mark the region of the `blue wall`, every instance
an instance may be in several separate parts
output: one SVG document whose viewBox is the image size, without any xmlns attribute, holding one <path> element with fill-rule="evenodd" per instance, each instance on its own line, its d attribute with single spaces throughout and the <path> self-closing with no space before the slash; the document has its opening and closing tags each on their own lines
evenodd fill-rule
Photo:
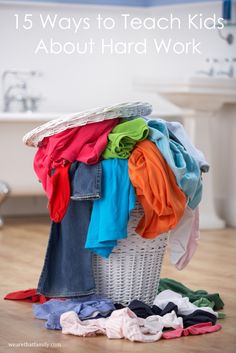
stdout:
<svg viewBox="0 0 236 353">
<path fill-rule="evenodd" d="M 216 1 L 214 0 L 147 0 L 148 4 L 148 6 L 154 6 L 167 5 L 172 4 L 195 3 L 212 2 Z"/>
<path fill-rule="evenodd" d="M 79 4 L 87 4 L 104 5 L 125 6 L 141 7 L 156 6 L 186 3 L 196 3 L 209 2 L 213 2 L 216 0 L 27 0 L 30 2 L 45 2 L 58 3 Z"/>
</svg>

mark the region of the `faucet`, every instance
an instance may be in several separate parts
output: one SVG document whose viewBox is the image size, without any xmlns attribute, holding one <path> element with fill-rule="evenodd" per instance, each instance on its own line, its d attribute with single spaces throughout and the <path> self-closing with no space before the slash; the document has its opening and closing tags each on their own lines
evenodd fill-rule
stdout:
<svg viewBox="0 0 236 353">
<path fill-rule="evenodd" d="M 213 77 L 214 75 L 214 68 L 212 67 L 208 70 L 199 70 L 195 72 L 198 74 L 203 74 L 209 77 Z"/>
<path fill-rule="evenodd" d="M 9 185 L 5 182 L 1 180 L 0 181 L 0 207 L 5 200 L 6 200 L 10 193 L 10 189 Z M 3 219 L 0 214 L 0 230 L 3 226 L 4 222 L 3 223 Z"/>
<path fill-rule="evenodd" d="M 15 101 L 17 102 L 21 102 L 22 104 L 22 111 L 26 111 L 27 110 L 26 101 L 26 85 L 23 81 L 21 84 L 17 84 L 9 86 L 7 90 L 5 91 L 4 96 L 4 112 L 6 112 L 10 111 L 10 104 Z M 21 91 L 21 93 L 17 93 L 17 91 Z M 14 92 L 15 90 L 15 94 Z"/>
<path fill-rule="evenodd" d="M 229 78 L 233 78 L 234 76 L 234 63 L 236 62 L 236 58 L 232 58 L 231 63 L 229 66 L 228 70 L 222 70 L 217 72 L 217 75 L 224 76 L 222 75 L 229 77 Z M 225 62 L 229 63 L 230 61 L 229 59 L 225 59 Z"/>
<path fill-rule="evenodd" d="M 230 78 L 233 78 L 234 76 L 234 70 L 233 65 L 230 65 L 229 70 L 225 71 L 219 71 L 218 70 L 217 75 L 223 76 L 224 75 Z"/>
<path fill-rule="evenodd" d="M 205 75 L 209 77 L 213 77 L 215 72 L 213 64 L 209 67 L 209 69 L 207 70 L 200 70 L 196 71 L 197 74 L 201 74 Z M 208 64 L 206 65 L 209 66 L 209 63 L 212 61 L 208 58 L 204 61 Z M 215 58 L 213 62 L 217 62 L 215 60 Z"/>
<path fill-rule="evenodd" d="M 3 97 L 4 111 L 7 112 L 11 111 L 10 107 L 12 102 L 20 102 L 22 106 L 21 107 L 21 112 L 33 111 L 37 111 L 38 107 L 38 103 L 42 98 L 39 96 L 32 96 L 27 93 L 27 83 L 26 76 L 32 76 L 41 75 L 41 73 L 37 71 L 24 71 L 8 70 L 3 72 L 2 79 Z M 11 74 L 16 82 L 10 84 L 6 88 L 6 83 L 7 79 Z"/>
</svg>

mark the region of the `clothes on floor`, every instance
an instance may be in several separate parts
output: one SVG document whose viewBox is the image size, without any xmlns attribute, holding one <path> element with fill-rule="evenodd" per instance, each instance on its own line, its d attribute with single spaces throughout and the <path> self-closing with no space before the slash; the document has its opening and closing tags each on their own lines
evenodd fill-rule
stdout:
<svg viewBox="0 0 236 353">
<path fill-rule="evenodd" d="M 190 302 L 188 297 L 182 297 L 181 294 L 180 294 L 168 289 L 169 290 L 164 290 L 160 292 L 159 293 L 155 298 L 153 304 L 157 306 L 162 309 L 170 302 L 171 302 L 177 305 L 178 309 L 178 314 L 183 315 L 188 315 L 192 313 L 197 310 L 199 310 L 197 306 Z M 212 308 L 208 307 L 201 307 L 201 310 L 206 311 L 212 314 L 217 318 L 218 317 L 218 313 L 213 310 Z"/>
<path fill-rule="evenodd" d="M 176 314 L 174 311 L 162 317 L 154 316 L 150 316 L 146 319 L 140 319 L 128 308 L 114 310 L 109 317 L 82 321 L 74 311 L 70 311 L 61 315 L 60 322 L 62 329 L 62 333 L 67 334 L 71 334 L 79 336 L 86 336 L 107 335 L 108 338 L 113 339 L 118 339 L 125 338 L 132 341 L 145 342 L 153 342 L 158 340 L 162 337 L 166 339 L 176 338 L 182 336 L 203 334 L 217 331 L 222 328 L 220 324 L 213 324 L 209 321 L 192 325 L 186 328 L 183 328 L 182 318 L 176 318 Z M 175 328 L 174 330 L 162 332 L 164 328 Z"/>
<path fill-rule="evenodd" d="M 16 300 L 28 302 L 32 303 L 41 302 L 39 303 L 44 303 L 52 298 L 46 297 L 43 295 L 37 294 L 36 289 L 37 288 L 32 288 L 30 289 L 17 291 L 9 293 L 3 298 L 6 300 Z M 62 298 L 57 298 L 60 299 L 64 299 Z"/>
<path fill-rule="evenodd" d="M 139 300 L 132 300 L 128 306 L 130 310 L 132 310 L 139 318 L 143 318 L 145 319 L 150 316 L 156 315 L 161 316 L 163 316 L 174 311 L 177 313 L 178 308 L 175 304 L 171 303 L 168 303 L 164 309 L 161 309 L 155 305 L 152 306 L 152 307 L 143 302 Z M 122 304 L 116 303 L 115 306 L 116 309 L 121 309 L 125 307 Z"/>
<path fill-rule="evenodd" d="M 193 302 L 193 304 L 200 308 L 203 307 L 209 307 L 214 308 L 215 304 L 214 302 L 209 300 L 209 299 L 203 297 Z M 218 311 L 218 319 L 224 319 L 226 315 L 225 314 L 225 313 Z"/>
<path fill-rule="evenodd" d="M 138 234 L 145 238 L 154 238 L 158 235 L 166 232 L 173 228 L 177 225 L 184 213 L 186 202 L 186 198 L 184 194 L 177 185 L 174 175 L 172 171 L 154 144 L 151 141 L 145 140 L 136 144 L 135 148 L 132 153 L 128 161 L 129 173 L 130 180 L 135 188 L 137 198 L 144 208 L 144 215 L 141 219 L 136 230 Z"/>
<path fill-rule="evenodd" d="M 175 141 L 170 138 L 168 129 L 166 123 L 162 120 L 158 119 L 156 120 L 148 120 L 147 124 L 149 128 L 149 133 L 148 138 L 155 143 L 157 147 L 160 151 L 165 160 L 173 172 L 176 178 L 177 183 L 188 199 L 188 204 L 190 208 L 196 208 L 200 202 L 202 197 L 202 185 L 201 174 L 200 169 L 198 164 L 195 160 L 185 149 L 182 145 Z"/>
<path fill-rule="evenodd" d="M 206 310 L 206 308 L 211 308 L 209 307 L 202 307 L 201 309 L 197 308 L 194 309 L 196 310 L 187 315 L 179 315 L 182 317 L 183 321 L 183 326 L 186 328 L 192 325 L 194 325 L 200 323 L 210 322 L 214 325 L 216 322 L 218 317 L 214 314 L 213 313 Z M 179 314 L 179 309 L 178 311 L 178 316 Z"/>
<path fill-rule="evenodd" d="M 141 319 L 143 320 L 143 327 L 148 330 L 149 333 L 154 334 L 159 333 L 157 332 L 163 331 L 164 328 L 175 328 L 173 329 L 179 328 L 183 328 L 183 320 L 181 317 L 177 317 L 175 311 L 171 311 L 173 312 L 168 313 L 163 316 L 155 315 L 150 316 L 145 319 Z"/>
<path fill-rule="evenodd" d="M 141 326 L 143 326 L 137 316 L 128 308 L 123 308 L 125 309 L 116 310 L 112 312 L 111 316 L 107 318 L 103 318 L 92 320 L 81 321 L 78 317 L 78 315 L 73 311 L 68 312 L 61 315 L 60 323 L 62 327 L 62 334 L 71 334 L 79 336 L 85 336 L 106 335 L 110 339 L 120 339 L 125 338 L 131 341 L 144 342 L 154 342 L 159 340 L 162 336 L 162 332 L 158 332 L 157 334 L 148 334 L 148 327 L 142 330 Z"/>
<path fill-rule="evenodd" d="M 70 311 L 74 311 L 78 315 L 81 320 L 86 320 L 94 318 L 103 317 L 108 317 L 115 308 L 111 300 L 109 299 L 94 295 L 73 299 L 68 299 L 61 301 L 55 300 L 53 299 L 43 304 L 33 304 L 33 310 L 34 316 L 38 319 L 48 320 L 45 325 L 47 329 L 57 330 L 61 330 L 60 319 L 61 315 L 66 312 Z"/>
<path fill-rule="evenodd" d="M 103 159 L 117 158 L 128 159 L 136 143 L 143 140 L 147 137 L 149 130 L 145 121 L 143 118 L 137 118 L 129 121 L 125 121 L 115 126 L 111 132 L 108 136 L 108 143 L 106 148 L 103 154 Z"/>
<path fill-rule="evenodd" d="M 60 222 L 64 216 L 67 207 L 64 204 L 68 205 L 68 197 L 69 199 L 68 188 L 69 182 L 67 173 L 61 168 L 66 165 L 78 161 L 88 164 L 95 164 L 99 162 L 102 153 L 106 147 L 107 143 L 107 137 L 115 125 L 117 125 L 120 119 L 112 119 L 66 130 L 62 132 L 49 137 L 44 138 L 39 147 L 34 159 L 34 169 L 39 179 L 42 183 L 43 187 L 47 194 L 49 202 L 50 212 L 51 219 L 56 222 Z M 54 205 L 55 200 L 58 195 L 57 208 Z M 57 180 L 60 179 L 60 188 L 57 181 Z M 60 168 L 60 172 L 56 172 L 58 167 Z M 52 178 L 53 174 L 55 174 L 56 178 Z"/>
<path fill-rule="evenodd" d="M 172 279 L 166 278 L 161 278 L 160 281 L 158 291 L 159 293 L 165 290 L 169 289 L 184 296 L 189 298 L 189 301 L 193 303 L 195 301 L 202 298 L 206 298 L 210 301 L 215 303 L 213 309 L 218 310 L 223 308 L 224 307 L 224 303 L 219 294 L 217 293 L 210 294 L 205 290 L 197 290 L 195 291 L 187 287 L 183 284 L 179 282 Z"/>
<path fill-rule="evenodd" d="M 213 304 L 215 303 L 211 301 L 206 298 L 200 297 L 202 298 L 200 298 L 192 303 L 198 307 L 202 307 L 207 306 L 212 308 L 213 309 L 215 304 Z"/>
<path fill-rule="evenodd" d="M 108 338 L 126 338 L 132 341 L 153 342 L 161 338 L 175 338 L 192 334 L 202 334 L 216 331 L 220 329 L 222 325 L 216 325 L 217 317 L 210 307 L 194 308 L 196 310 L 186 315 L 183 312 L 189 311 L 189 302 L 185 301 L 185 310 L 181 301 L 177 302 L 179 295 L 175 296 L 171 291 L 167 290 L 161 293 L 162 298 L 158 298 L 159 306 L 154 305 L 151 307 L 139 300 L 134 300 L 130 303 L 128 309 L 119 304 L 114 305 L 110 299 L 96 295 L 91 295 L 78 298 L 66 299 L 62 300 L 54 299 L 49 300 L 43 304 L 33 304 L 33 309 L 34 315 L 37 319 L 46 320 L 45 328 L 53 330 L 62 330 L 66 334 L 72 334 L 80 336 L 92 336 L 100 334 L 107 335 Z M 170 296 L 174 297 L 174 302 L 169 302 L 165 307 L 163 299 Z M 208 304 L 213 304 L 206 299 L 197 302 L 199 305 Z M 175 329 L 171 331 L 165 331 L 166 327 Z M 24 291 L 25 296 L 28 291 Z"/>
<path fill-rule="evenodd" d="M 208 172 L 210 167 L 208 162 L 206 160 L 203 153 L 194 146 L 190 140 L 182 124 L 178 122 L 173 122 L 165 121 L 166 125 L 169 131 L 170 137 L 174 140 L 182 144 L 188 153 L 193 156 L 198 163 L 200 168 L 202 172 Z"/>
<path fill-rule="evenodd" d="M 127 227 L 131 210 L 134 209 L 136 200 L 135 191 L 130 181 L 128 173 L 128 160 L 116 159 L 103 160 L 101 163 L 102 169 L 102 198 L 94 201 L 92 212 L 85 245 L 86 249 L 89 249 L 101 256 L 108 257 L 119 240 L 127 238 Z"/>
<path fill-rule="evenodd" d="M 90 197 L 88 200 L 76 201 L 71 199 L 66 214 L 60 223 L 52 222 L 47 251 L 41 275 L 38 284 L 37 293 L 50 297 L 69 297 L 89 295 L 95 292 L 95 284 L 92 265 L 92 253 L 85 248 L 85 244 L 92 210 L 92 201 Z M 95 167 L 91 165 L 91 174 L 88 169 L 79 168 L 79 163 L 75 162 L 71 165 L 70 172 L 70 177 L 72 185 L 75 175 L 79 183 L 85 183 L 88 177 L 95 180 L 92 184 L 95 188 L 93 194 L 97 194 L 98 179 L 102 176 L 102 171 L 100 163 Z M 84 189 L 85 195 L 87 195 L 87 189 Z"/>
<path fill-rule="evenodd" d="M 217 319 L 216 315 L 212 313 L 198 307 L 191 307 L 191 312 L 187 315 L 183 315 L 183 308 L 180 304 L 180 309 L 177 305 L 172 302 L 168 302 L 162 309 L 156 305 L 150 306 L 138 300 L 133 300 L 128 306 L 130 310 L 131 310 L 140 318 L 146 319 L 146 318 L 154 316 L 158 316 L 162 317 L 173 312 L 177 315 L 177 317 L 181 319 L 185 328 L 192 325 L 203 322 L 211 322 L 215 324 Z M 125 308 L 119 304 L 115 304 L 115 308 L 118 309 Z M 188 309 L 188 300 L 186 308 Z M 207 305 L 204 306 L 207 307 Z M 211 306 L 208 307 L 211 308 Z"/>
<path fill-rule="evenodd" d="M 199 224 L 199 209 L 197 208 L 194 210 L 188 207 L 186 207 L 184 214 L 180 221 L 174 229 L 170 231 L 169 236 L 170 255 L 170 259 L 171 263 L 175 265 L 178 270 L 181 270 L 187 266 L 196 251 L 198 245 L 198 241 L 200 237 Z"/>
<path fill-rule="evenodd" d="M 162 338 L 167 339 L 169 339 L 178 338 L 182 336 L 194 335 L 198 335 L 202 334 L 215 332 L 221 329 L 222 327 L 220 324 L 212 325 L 211 321 L 206 323 L 202 323 L 194 325 L 184 329 L 182 328 L 178 328 L 175 330 L 170 331 L 166 332 L 163 333 Z"/>
</svg>

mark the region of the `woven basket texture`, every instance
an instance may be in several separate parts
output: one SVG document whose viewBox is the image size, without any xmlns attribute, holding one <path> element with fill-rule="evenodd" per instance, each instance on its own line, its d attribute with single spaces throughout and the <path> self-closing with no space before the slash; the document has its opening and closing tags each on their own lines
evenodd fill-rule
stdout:
<svg viewBox="0 0 236 353">
<path fill-rule="evenodd" d="M 154 239 L 145 239 L 136 233 L 135 229 L 139 221 L 143 214 L 143 210 L 141 205 L 137 203 L 135 208 L 131 213 L 128 228 L 128 238 L 118 241 L 118 245 L 113 251 L 107 260 L 95 254 L 93 256 L 93 267 L 95 278 L 97 293 L 103 294 L 112 299 L 114 303 L 120 303 L 127 306 L 132 300 L 137 299 L 142 301 L 151 306 L 157 293 L 160 277 L 161 268 L 168 238 L 168 233 L 160 235 Z"/>
<path fill-rule="evenodd" d="M 149 103 L 137 102 L 130 102 L 128 103 L 123 103 L 108 107 L 97 108 L 68 115 L 64 115 L 60 116 L 56 119 L 50 121 L 33 129 L 23 136 L 23 143 L 29 146 L 34 147 L 38 147 L 41 141 L 45 138 L 56 134 L 68 129 L 88 124 L 116 118 L 119 117 L 123 118 L 127 118 L 139 116 L 144 116 L 149 115 L 152 111 L 152 107 Z"/>
</svg>

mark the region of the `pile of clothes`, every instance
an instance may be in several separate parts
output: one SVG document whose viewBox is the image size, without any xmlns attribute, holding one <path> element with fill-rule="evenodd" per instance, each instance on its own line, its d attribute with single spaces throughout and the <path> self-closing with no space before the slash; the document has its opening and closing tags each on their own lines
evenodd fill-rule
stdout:
<svg viewBox="0 0 236 353">
<path fill-rule="evenodd" d="M 51 136 L 46 136 L 41 142 L 34 158 L 34 169 L 48 197 L 48 207 L 52 221 L 49 241 L 44 264 L 37 290 L 39 294 L 50 297 L 72 297 L 96 293 L 92 267 L 92 252 L 107 259 L 119 240 L 127 238 L 127 227 L 131 211 L 135 208 L 137 201 L 143 206 L 144 214 L 135 230 L 140 236 L 149 239 L 170 231 L 171 262 L 179 269 L 184 268 L 190 260 L 196 249 L 199 236 L 199 212 L 198 208 L 202 195 L 202 182 L 201 173 L 209 171 L 209 166 L 202 153 L 193 146 L 181 124 L 177 122 L 168 122 L 160 119 L 150 120 L 143 109 L 143 115 L 109 119 L 67 129 Z"/>
<path fill-rule="evenodd" d="M 101 335 L 105 335 L 111 339 L 119 339 L 124 338 L 131 341 L 144 342 L 153 342 L 157 341 L 161 338 L 166 339 L 171 339 L 189 335 L 197 335 L 207 333 L 215 332 L 221 329 L 221 324 L 217 323 L 217 319 L 225 318 L 222 312 L 215 311 L 223 308 L 224 304 L 218 293 L 209 294 L 206 290 L 193 291 L 181 283 L 168 278 L 160 279 L 159 291 L 151 307 L 139 300 L 134 300 L 126 307 L 118 303 L 114 303 L 106 297 L 95 295 L 86 296 L 78 298 L 58 298 L 56 299 L 44 298 L 44 303 L 40 304 L 33 304 L 33 312 L 36 319 L 46 320 L 45 327 L 51 330 L 62 330 L 62 334 L 69 334 L 87 337 Z M 4 299 L 19 300 L 24 300 L 33 302 L 42 301 L 42 297 L 36 298 L 34 290 L 9 293 Z"/>
<path fill-rule="evenodd" d="M 106 335 L 110 338 L 126 338 L 132 341 L 152 342 L 163 338 L 167 339 L 192 334 L 201 334 L 219 330 L 221 326 L 215 323 L 219 315 L 215 310 L 223 308 L 223 303 L 216 295 L 212 301 L 206 292 L 201 291 L 201 296 L 192 300 L 173 283 L 161 282 L 159 291 L 151 307 L 140 301 L 134 299 L 126 308 L 104 296 L 97 296 L 92 263 L 93 253 L 105 258 L 109 257 L 118 242 L 126 239 L 129 219 L 132 211 L 138 203 L 143 209 L 143 214 L 136 228 L 137 234 L 146 239 L 153 239 L 168 231 L 171 257 L 171 262 L 180 270 L 186 266 L 195 252 L 199 235 L 199 211 L 198 206 L 202 197 L 202 173 L 208 172 L 209 166 L 203 155 L 190 141 L 182 125 L 178 122 L 170 122 L 159 119 L 149 119 L 150 109 L 145 109 L 145 105 L 141 108 L 142 114 L 115 115 L 114 119 L 100 112 L 100 120 L 68 128 L 55 134 L 48 134 L 40 142 L 34 161 L 34 169 L 47 195 L 51 224 L 49 240 L 43 267 L 37 288 L 8 294 L 4 299 L 38 301 L 42 304 L 34 304 L 33 309 L 36 318 L 47 320 L 45 325 L 49 329 L 62 330 L 62 333 L 83 336 Z M 171 327 L 172 331 L 163 331 Z"/>
</svg>

